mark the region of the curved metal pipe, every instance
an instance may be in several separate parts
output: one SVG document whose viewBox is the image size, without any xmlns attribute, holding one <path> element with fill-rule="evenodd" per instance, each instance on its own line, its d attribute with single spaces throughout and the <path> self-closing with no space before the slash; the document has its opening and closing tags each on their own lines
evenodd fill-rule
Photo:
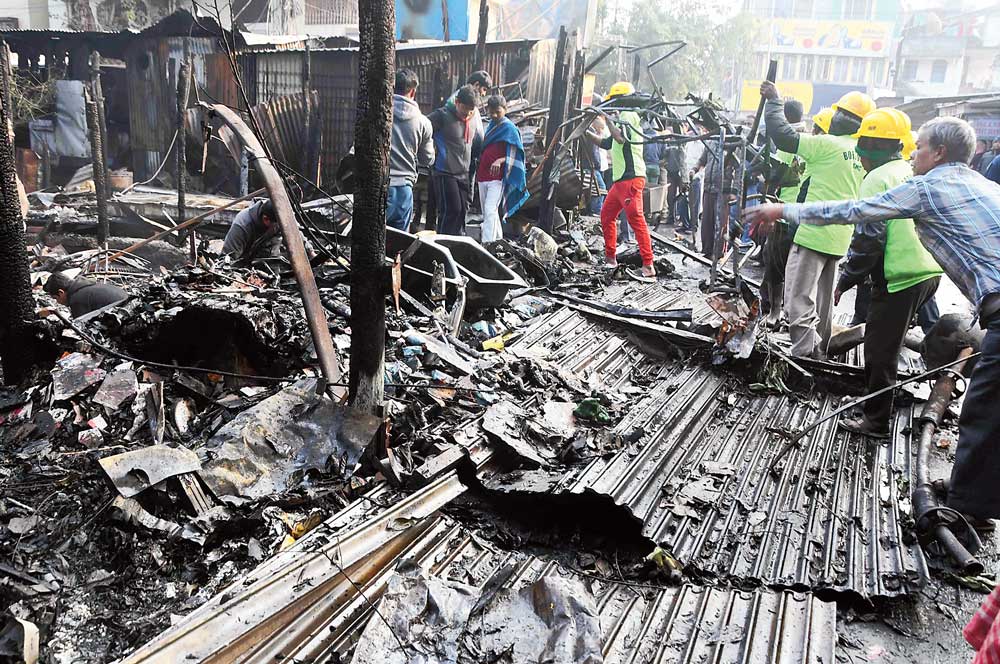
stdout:
<svg viewBox="0 0 1000 664">
<path fill-rule="evenodd" d="M 965 363 L 973 353 L 971 348 L 965 348 L 959 355 L 960 362 L 953 369 L 947 370 L 937 379 L 920 415 L 921 435 L 918 443 L 914 483 L 911 499 L 913 505 L 915 528 L 924 541 L 938 541 L 943 549 L 949 554 L 962 574 L 973 576 L 981 574 L 985 568 L 946 524 L 945 520 L 965 524 L 967 531 L 967 540 L 976 551 L 982 546 L 976 530 L 970 526 L 962 515 L 948 507 L 940 505 L 931 484 L 928 469 L 928 464 L 933 434 L 941 422 L 954 394 Z"/>
</svg>

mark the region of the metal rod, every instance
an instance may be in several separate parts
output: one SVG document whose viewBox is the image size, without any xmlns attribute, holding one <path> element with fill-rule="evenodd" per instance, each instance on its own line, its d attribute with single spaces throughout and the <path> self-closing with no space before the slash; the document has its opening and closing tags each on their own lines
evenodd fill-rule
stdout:
<svg viewBox="0 0 1000 664">
<path fill-rule="evenodd" d="M 314 276 L 283 180 L 274 166 L 266 156 L 265 150 L 256 136 L 235 111 L 221 104 L 205 105 L 210 115 L 221 119 L 233 132 L 247 150 L 270 195 L 284 238 L 292 268 L 301 293 L 307 321 L 311 331 L 316 352 L 325 378 L 331 382 L 339 382 L 340 372 L 324 309 L 320 299 Z"/>
<path fill-rule="evenodd" d="M 170 233 L 185 229 L 198 223 L 210 216 L 233 206 L 239 203 L 264 194 L 268 189 L 262 188 L 248 194 L 232 200 L 222 205 L 199 214 L 173 227 L 157 233 L 113 254 L 108 258 L 108 262 L 112 261 L 126 254 L 130 254 L 139 248 Z"/>
<path fill-rule="evenodd" d="M 772 461 L 769 467 L 773 471 L 775 465 L 795 447 L 803 437 L 823 423 L 855 407 L 872 399 L 899 388 L 904 385 L 928 378 L 940 371 L 979 356 L 982 352 L 977 352 L 965 357 L 960 357 L 953 361 L 898 382 L 852 401 L 846 404 L 817 420 L 794 435 L 779 452 Z"/>
<path fill-rule="evenodd" d="M 721 228 L 722 224 L 721 219 L 725 203 L 725 150 L 726 130 L 722 126 L 719 131 L 719 152 L 714 157 L 718 173 L 718 190 L 716 196 L 716 203 L 713 218 L 713 235 L 712 262 L 710 274 L 710 287 L 714 287 L 717 281 L 719 266 L 719 260 L 722 250 L 723 239 L 726 232 Z"/>
</svg>

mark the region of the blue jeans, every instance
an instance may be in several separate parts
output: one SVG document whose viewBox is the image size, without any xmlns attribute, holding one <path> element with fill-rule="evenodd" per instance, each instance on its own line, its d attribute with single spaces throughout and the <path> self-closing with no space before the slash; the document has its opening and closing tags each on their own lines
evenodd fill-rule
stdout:
<svg viewBox="0 0 1000 664">
<path fill-rule="evenodd" d="M 605 196 L 603 195 L 598 195 L 590 199 L 590 213 L 594 215 L 599 215 L 604 202 Z M 600 191 L 601 190 L 607 191 L 607 187 L 601 171 L 594 170 L 593 173 L 595 179 L 599 184 Z"/>
<path fill-rule="evenodd" d="M 413 214 L 413 194 L 412 185 L 388 186 L 388 192 L 386 214 L 386 224 L 399 230 L 406 231 L 410 224 Z"/>
</svg>

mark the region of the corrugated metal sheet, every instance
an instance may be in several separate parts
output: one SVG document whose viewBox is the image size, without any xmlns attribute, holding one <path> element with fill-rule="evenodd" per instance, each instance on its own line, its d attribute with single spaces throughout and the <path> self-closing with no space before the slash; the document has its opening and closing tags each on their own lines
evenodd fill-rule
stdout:
<svg viewBox="0 0 1000 664">
<path fill-rule="evenodd" d="M 624 437 L 641 430 L 642 438 L 609 459 L 598 459 L 556 477 L 533 471 L 506 477 L 492 487 L 501 491 L 517 491 L 522 487 L 547 486 L 548 492 L 596 492 L 609 496 L 638 520 L 643 534 L 669 551 L 692 573 L 708 574 L 738 584 L 833 590 L 867 597 L 903 595 L 921 586 L 928 574 L 920 546 L 904 542 L 904 523 L 909 517 L 908 487 L 912 458 L 909 437 L 910 411 L 899 412 L 890 440 L 880 445 L 836 429 L 836 418 L 818 427 L 771 473 L 767 467 L 786 441 L 785 431 L 795 431 L 837 407 L 837 398 L 824 394 L 806 402 L 793 396 L 758 396 L 750 393 L 744 381 L 701 367 L 665 364 L 652 375 L 637 346 L 574 314 L 557 311 L 541 318 L 513 347 L 547 348 L 549 359 L 570 370 L 601 369 L 605 383 L 616 384 L 634 374 L 651 383 L 648 396 L 627 414 L 614 431 Z"/>
<path fill-rule="evenodd" d="M 689 585 L 659 588 L 585 576 L 535 557 L 494 549 L 445 517 L 438 517 L 430 527 L 420 524 L 424 531 L 408 547 L 383 563 L 383 572 L 372 575 L 368 585 L 328 598 L 297 623 L 295 630 L 285 630 L 254 648 L 243 662 L 346 662 L 367 622 L 376 618 L 373 608 L 383 593 L 394 569 L 404 561 L 418 565 L 435 576 L 482 587 L 493 574 L 510 563 L 516 566 L 508 584 L 521 585 L 551 575 L 576 576 L 594 591 L 603 638 L 603 653 L 606 663 L 652 664 L 657 663 L 744 662 L 786 664 L 827 664 L 833 660 L 836 637 L 836 606 L 804 593 L 730 590 Z"/>
<path fill-rule="evenodd" d="M 278 97 L 295 94 L 301 94 L 303 90 L 303 54 L 295 52 L 269 54 L 267 58 L 258 58 L 256 70 L 256 88 L 258 92 L 257 101 L 262 102 Z"/>
<path fill-rule="evenodd" d="M 300 170 L 303 157 L 306 152 L 305 136 L 306 120 L 306 110 L 303 95 L 300 93 L 276 98 L 254 107 L 253 114 L 262 131 L 266 143 L 273 157 L 279 161 L 289 165 L 296 170 Z M 313 93 L 313 105 L 318 104 L 318 95 Z"/>
</svg>

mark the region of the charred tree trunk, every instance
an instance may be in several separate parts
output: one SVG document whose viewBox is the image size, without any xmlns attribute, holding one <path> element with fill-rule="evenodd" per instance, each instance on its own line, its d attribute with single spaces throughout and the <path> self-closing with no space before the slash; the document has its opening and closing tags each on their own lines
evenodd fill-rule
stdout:
<svg viewBox="0 0 1000 664">
<path fill-rule="evenodd" d="M 356 175 L 351 260 L 351 338 L 349 387 L 351 404 L 364 411 L 378 413 L 382 404 L 384 388 L 385 305 L 386 288 L 389 278 L 385 258 L 385 213 L 387 194 L 389 145 L 392 122 L 392 83 L 394 74 L 395 24 L 394 0 L 368 0 L 359 4 L 360 63 L 358 101 L 355 132 Z"/>
<path fill-rule="evenodd" d="M 31 293 L 29 266 L 17 185 L 13 138 L 11 127 L 10 67 L 9 52 L 5 41 L 0 41 L 0 151 L 0 361 L 3 371 L 3 382 L 12 385 L 22 381 L 35 362 L 35 347 L 31 326 L 34 315 L 34 304 Z"/>
<path fill-rule="evenodd" d="M 487 0 L 480 0 L 479 15 L 479 22 L 475 54 L 475 70 L 483 70 L 486 68 L 486 41 L 488 29 L 489 5 Z"/>
<path fill-rule="evenodd" d="M 93 178 L 97 203 L 98 220 L 97 231 L 98 245 L 102 247 L 106 245 L 109 232 L 109 217 L 107 203 L 109 197 L 106 148 L 107 144 L 104 105 L 100 74 L 100 54 L 96 51 L 91 54 L 90 67 L 90 100 L 86 102 L 87 115 L 92 153 Z"/>
<path fill-rule="evenodd" d="M 551 235 L 553 230 L 556 203 L 555 188 L 551 180 L 553 168 L 559 168 L 558 164 L 554 164 L 556 153 L 552 143 L 560 141 L 560 125 L 564 122 L 568 89 L 566 57 L 567 59 L 568 37 L 565 26 L 561 26 L 557 46 L 550 98 L 550 109 L 546 124 L 546 141 L 545 145 L 548 156 L 544 162 L 540 205 L 538 215 L 538 226 Z"/>
</svg>

